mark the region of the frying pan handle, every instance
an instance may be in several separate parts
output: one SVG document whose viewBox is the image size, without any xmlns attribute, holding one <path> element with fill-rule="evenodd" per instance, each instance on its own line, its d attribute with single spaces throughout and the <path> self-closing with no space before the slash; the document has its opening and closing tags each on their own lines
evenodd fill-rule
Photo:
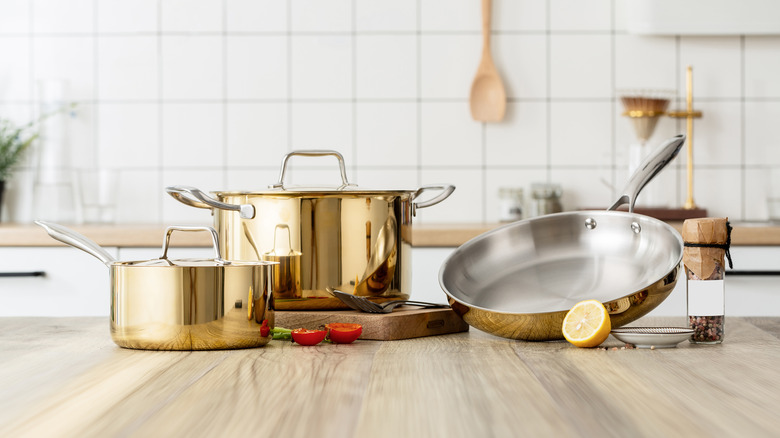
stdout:
<svg viewBox="0 0 780 438">
<path fill-rule="evenodd" d="M 225 262 L 221 255 L 218 242 L 219 242 L 218 235 L 215 229 L 211 227 L 197 227 L 175 226 L 170 226 L 166 228 L 166 233 L 162 249 L 162 254 L 160 258 L 162 260 L 168 260 L 167 255 L 171 234 L 175 231 L 205 231 L 210 232 L 215 253 L 215 261 L 221 264 L 227 264 L 230 262 Z"/>
<path fill-rule="evenodd" d="M 255 207 L 250 204 L 243 204 L 235 205 L 221 202 L 207 195 L 199 189 L 189 186 L 170 186 L 165 189 L 167 193 L 180 202 L 187 205 L 199 208 L 209 209 L 214 208 L 225 210 L 238 211 L 241 218 L 246 219 L 252 219 L 255 215 Z"/>
<path fill-rule="evenodd" d="M 428 200 L 420 202 L 413 202 L 414 209 L 419 208 L 426 208 L 437 204 L 448 198 L 455 190 L 455 185 L 429 185 L 427 186 L 423 186 L 416 191 L 411 199 L 416 199 L 426 191 L 435 190 L 441 190 L 442 192 L 436 196 Z"/>
<path fill-rule="evenodd" d="M 269 186 L 269 188 L 284 189 L 285 178 L 287 171 L 287 165 L 290 158 L 294 156 L 316 157 L 329 156 L 333 156 L 337 158 L 342 182 L 340 189 L 357 186 L 355 185 L 357 184 L 349 183 L 346 173 L 344 158 L 340 153 L 334 150 L 298 150 L 286 154 L 283 159 L 278 182 Z"/>
<path fill-rule="evenodd" d="M 652 152 L 639 166 L 626 185 L 621 196 L 608 210 L 614 210 L 627 203 L 629 207 L 629 212 L 633 212 L 636 198 L 641 190 L 670 162 L 676 157 L 685 141 L 685 135 L 677 135 L 667 141 Z"/>
</svg>

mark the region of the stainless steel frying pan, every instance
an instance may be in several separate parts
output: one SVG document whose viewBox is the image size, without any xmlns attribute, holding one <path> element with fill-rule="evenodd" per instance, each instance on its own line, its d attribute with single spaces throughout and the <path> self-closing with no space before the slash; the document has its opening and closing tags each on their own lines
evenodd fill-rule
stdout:
<svg viewBox="0 0 780 438">
<path fill-rule="evenodd" d="M 685 140 L 682 134 L 667 141 L 648 156 L 631 178 L 617 202 L 607 211 L 582 211 L 558 213 L 515 222 L 487 232 L 463 244 L 442 265 L 439 276 L 440 283 L 453 309 L 471 326 L 498 336 L 526 340 L 544 340 L 563 339 L 561 325 L 566 312 L 576 303 L 585 299 L 597 299 L 607 306 L 613 326 L 618 327 L 635 320 L 651 311 L 671 293 L 676 282 L 683 251 L 681 234 L 665 222 L 633 212 L 636 197 L 643 187 L 677 155 Z M 628 203 L 628 212 L 612 211 Z"/>
</svg>

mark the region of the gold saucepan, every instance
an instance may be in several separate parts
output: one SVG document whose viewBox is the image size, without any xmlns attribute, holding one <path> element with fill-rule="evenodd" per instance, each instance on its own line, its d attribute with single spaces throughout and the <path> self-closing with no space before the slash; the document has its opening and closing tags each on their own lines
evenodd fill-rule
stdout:
<svg viewBox="0 0 780 438">
<path fill-rule="evenodd" d="M 220 255 L 216 230 L 209 227 L 169 227 L 166 231 L 161 258 L 143 261 L 116 261 L 112 255 L 86 237 L 59 225 L 41 221 L 35 221 L 55 239 L 93 255 L 110 268 L 111 292 L 110 322 L 112 339 L 119 347 L 154 350 L 201 350 L 261 347 L 271 340 L 270 329 L 274 327 L 274 316 L 269 262 L 244 262 L 224 261 Z M 168 259 L 167 254 L 172 231 L 211 231 L 216 257 L 212 259 Z"/>
</svg>

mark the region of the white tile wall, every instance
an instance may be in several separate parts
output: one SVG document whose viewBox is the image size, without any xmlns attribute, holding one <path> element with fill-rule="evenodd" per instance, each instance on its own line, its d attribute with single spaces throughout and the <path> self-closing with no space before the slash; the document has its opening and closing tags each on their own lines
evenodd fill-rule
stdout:
<svg viewBox="0 0 780 438">
<path fill-rule="evenodd" d="M 468 112 L 469 87 L 480 56 L 480 4 L 475 0 L 86 0 L 6 0 L 0 18 L 0 116 L 22 123 L 39 114 L 38 85 L 41 79 L 66 79 L 68 99 L 77 104 L 67 126 L 71 168 L 103 167 L 120 172 L 120 222 L 210 222 L 209 213 L 180 205 L 163 193 L 165 184 L 188 184 L 211 190 L 231 189 L 260 190 L 276 180 L 282 155 L 293 149 L 332 148 L 344 153 L 351 180 L 372 188 L 413 188 L 424 184 L 455 183 L 459 189 L 444 203 L 419 212 L 421 222 L 495 221 L 498 217 L 498 188 L 505 186 L 529 187 L 534 181 L 563 183 L 565 208 L 609 205 L 627 177 L 627 147 L 635 139 L 632 126 L 622 113 L 618 90 L 633 88 L 673 89 L 673 110 L 684 105 L 686 65 L 693 65 L 696 106 L 705 116 L 695 122 L 695 198 L 713 214 L 748 220 L 767 219 L 765 197 L 780 190 L 770 186 L 780 168 L 780 42 L 779 36 L 652 37 L 627 34 L 622 16 L 625 0 L 494 0 L 492 51 L 509 96 L 506 120 L 495 124 L 474 123 Z M 25 198 L 35 167 L 32 158 L 11 183 L 2 219 L 26 221 L 35 215 Z M 670 206 L 680 205 L 686 196 L 684 154 L 647 189 Z M 290 182 L 335 184 L 331 161 L 296 160 Z M 654 144 L 685 130 L 682 120 L 662 118 L 650 143 Z"/>
</svg>

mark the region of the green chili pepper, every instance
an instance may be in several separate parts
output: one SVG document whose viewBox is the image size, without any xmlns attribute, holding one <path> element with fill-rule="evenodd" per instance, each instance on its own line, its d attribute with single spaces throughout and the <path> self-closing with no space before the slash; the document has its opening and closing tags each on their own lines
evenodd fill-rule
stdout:
<svg viewBox="0 0 780 438">
<path fill-rule="evenodd" d="M 272 339 L 277 340 L 292 340 L 291 332 L 293 330 L 279 327 L 274 327 L 276 328 L 271 329 Z"/>
</svg>

